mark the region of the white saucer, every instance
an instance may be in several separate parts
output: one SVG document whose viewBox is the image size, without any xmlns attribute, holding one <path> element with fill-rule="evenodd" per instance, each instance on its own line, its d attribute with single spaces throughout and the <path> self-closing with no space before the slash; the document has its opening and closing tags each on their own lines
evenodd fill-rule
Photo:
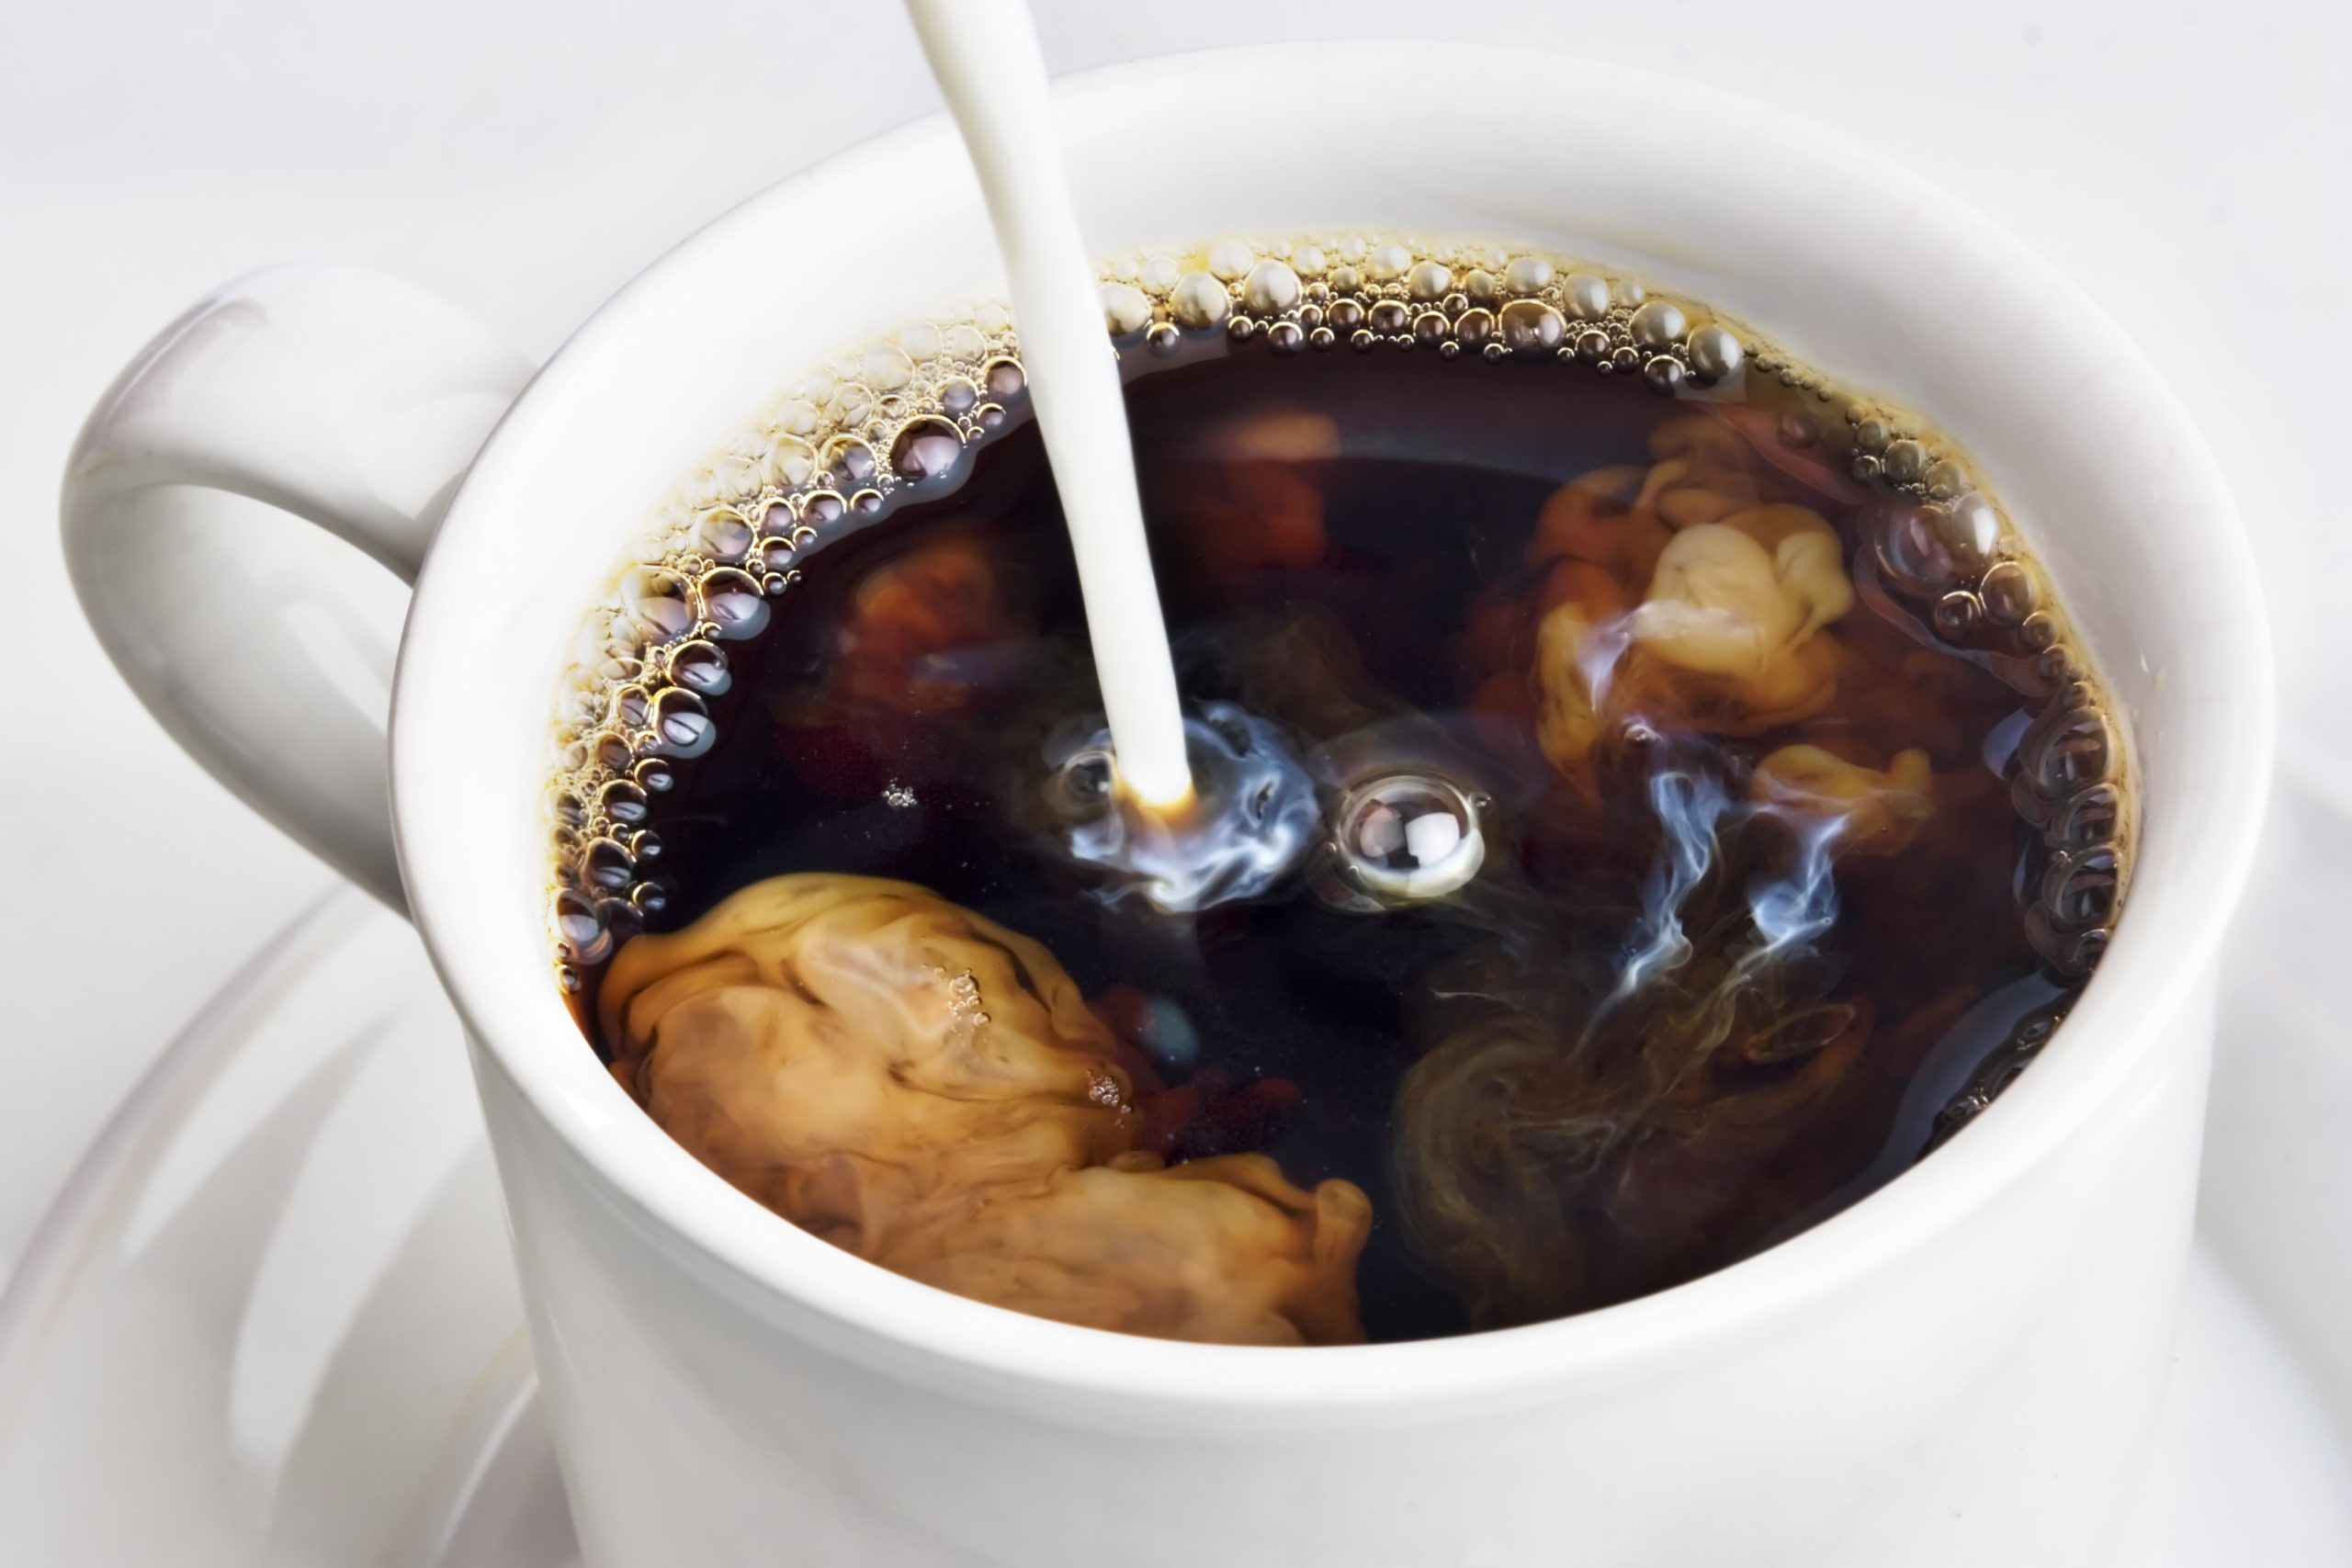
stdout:
<svg viewBox="0 0 2352 1568">
<path fill-rule="evenodd" d="M 579 1562 L 545 1430 L 492 1170 L 456 1021 L 406 923 L 347 888 L 322 900 L 253 960 L 166 1052 L 86 1155 L 0 1302 L 0 1563 L 35 1568 L 555 1568 Z"/>
<path fill-rule="evenodd" d="M 0 1303 L 0 1563 L 78 1568 L 556 1568 L 579 1562 L 537 1397 L 495 1187 L 456 1025 L 406 925 L 353 892 L 328 897 L 251 963 L 173 1044 L 87 1156 Z M 2352 1143 L 2342 1135 L 2352 1067 L 2327 1006 L 2346 919 L 2332 886 L 2286 878 L 2283 860 L 2264 876 L 2236 961 L 2211 1122 L 2205 1208 L 2171 1388 L 2120 1568 L 2341 1568 L 2352 1559 Z M 2295 785 L 2282 789 L 2271 845 L 2294 845 L 2293 864 L 2352 864 L 2352 814 Z"/>
</svg>

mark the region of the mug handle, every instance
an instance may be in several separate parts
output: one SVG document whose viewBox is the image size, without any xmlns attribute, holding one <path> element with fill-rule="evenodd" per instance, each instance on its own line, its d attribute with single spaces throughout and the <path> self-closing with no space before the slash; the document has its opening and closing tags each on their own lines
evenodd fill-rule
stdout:
<svg viewBox="0 0 2352 1568">
<path fill-rule="evenodd" d="M 396 279 L 353 269 L 294 267 L 256 272 L 222 287 L 157 335 L 117 378 L 87 420 L 69 457 L 61 502 L 65 561 L 84 611 L 114 663 L 161 725 L 211 774 L 274 824 L 394 909 L 405 911 L 389 814 L 385 714 L 407 587 L 413 582 L 450 497 L 487 434 L 530 377 L 534 367 L 455 307 Z M 201 858 L 200 845 L 157 851 Z"/>
</svg>

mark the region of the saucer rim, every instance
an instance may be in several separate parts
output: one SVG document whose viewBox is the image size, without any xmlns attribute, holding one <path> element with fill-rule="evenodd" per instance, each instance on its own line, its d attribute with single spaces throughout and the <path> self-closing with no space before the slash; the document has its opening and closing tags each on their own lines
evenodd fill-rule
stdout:
<svg viewBox="0 0 2352 1568">
<path fill-rule="evenodd" d="M 72 1287 L 84 1247 L 112 1185 L 152 1126 L 200 1085 L 209 1069 L 235 1053 L 243 1039 L 234 1022 L 281 981 L 299 979 L 311 958 L 334 948 L 373 907 L 355 886 L 339 880 L 310 898 L 246 957 L 175 1032 L 118 1103 L 52 1194 L 0 1290 L 0 1432 L 12 1427 L 25 1373 L 37 1352 L 43 1328 Z"/>
</svg>

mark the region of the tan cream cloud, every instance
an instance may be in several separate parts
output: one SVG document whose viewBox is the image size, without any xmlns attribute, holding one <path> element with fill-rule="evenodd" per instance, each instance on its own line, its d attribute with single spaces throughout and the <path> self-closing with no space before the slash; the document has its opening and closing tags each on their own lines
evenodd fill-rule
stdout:
<svg viewBox="0 0 2352 1568">
<path fill-rule="evenodd" d="M 1884 771 L 1852 762 L 1817 745 L 1793 744 L 1776 749 L 1758 762 L 1750 780 L 1750 799 L 1817 820 L 1839 822 L 1835 848 L 1867 854 L 1892 854 L 1906 847 L 1934 813 L 1928 753 L 1917 748 L 1897 752 Z"/>
<path fill-rule="evenodd" d="M 1538 624 L 1535 668 L 1539 740 L 1555 766 L 1573 776 L 1587 768 L 1604 709 L 1713 734 L 1754 735 L 1816 715 L 1835 697 L 1838 660 L 1834 643 L 1819 634 L 1851 609 L 1855 598 L 1835 530 L 1809 508 L 1772 502 L 1679 527 L 1658 547 L 1639 603 L 1622 610 L 1614 578 L 1578 579 L 1572 564 L 1554 569 L 1553 581 L 1568 588 Z"/>
<path fill-rule="evenodd" d="M 1299 1190 L 1263 1155 L 1221 1156 L 1170 1167 L 1137 1145 L 1142 1127 L 1111 1034 L 1044 946 L 910 884 L 845 875 L 799 874 L 768 879 L 731 897 L 684 931 L 628 942 L 605 974 L 598 1004 L 618 1075 L 671 1135 L 732 1184 L 820 1238 L 896 1271 L 974 1299 L 1065 1322 L 1170 1338 L 1258 1344 L 1339 1343 L 1361 1340 L 1353 1274 L 1372 1216 L 1365 1195 L 1343 1180 Z"/>
</svg>

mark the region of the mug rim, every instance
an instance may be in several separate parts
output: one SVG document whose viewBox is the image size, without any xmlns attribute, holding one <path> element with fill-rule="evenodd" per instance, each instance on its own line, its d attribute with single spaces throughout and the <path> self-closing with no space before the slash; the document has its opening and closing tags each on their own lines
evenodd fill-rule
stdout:
<svg viewBox="0 0 2352 1568">
<path fill-rule="evenodd" d="M 695 256 L 744 239 L 755 220 L 824 180 L 889 186 L 884 170 L 910 159 L 962 154 L 943 110 L 864 142 L 762 191 L 667 251 L 594 313 L 545 366 L 492 434 L 452 502 L 413 600 L 396 673 L 391 736 L 394 829 L 418 929 L 476 1048 L 477 1071 L 496 1071 L 555 1133 L 580 1176 L 668 1241 L 676 1262 L 795 1332 L 851 1358 L 1000 1395 L 1013 1388 L 1198 1410 L 1312 1413 L 1537 1397 L 1568 1380 L 1615 1379 L 1804 1311 L 1807 1303 L 1903 1258 L 2025 1179 L 2144 1062 L 2132 1021 L 2180 1009 L 2211 957 L 2253 859 L 2271 754 L 2272 694 L 2265 615 L 2243 525 L 2201 438 L 2151 365 L 2081 292 L 1979 213 L 1842 138 L 1740 95 L 1672 82 L 1677 111 L 1737 126 L 1747 145 L 1802 159 L 1910 206 L 1914 221 L 1966 236 L 1999 260 L 1989 287 L 2028 290 L 2059 305 L 2052 326 L 2124 368 L 2177 459 L 2165 482 L 2207 525 L 2200 574 L 2233 701 L 2215 712 L 2213 747 L 2245 761 L 2205 781 L 2222 804 L 2158 886 L 2134 885 L 2131 913 L 2061 1034 L 2075 1048 L 2051 1054 L 1949 1145 L 1834 1216 L 1752 1257 L 1666 1291 L 1566 1318 L 1432 1340 L 1306 1349 L 1182 1343 L 1079 1327 L 980 1303 L 905 1279 L 812 1237 L 731 1188 L 668 1138 L 611 1079 L 570 1020 L 545 973 L 509 976 L 484 963 L 466 930 L 493 905 L 470 892 L 445 830 L 463 739 L 428 716 L 456 710 L 465 677 L 458 580 L 499 521 L 482 502 L 528 459 L 530 411 L 632 327 L 650 299 L 684 282 Z M 1131 62 L 1056 79 L 1057 113 L 1066 140 L 1094 106 L 1306 57 L 1360 85 L 1393 75 L 1424 83 L 1437 57 L 1475 67 L 1534 52 L 1483 46 L 1350 42 L 1242 46 Z M 1668 80 L 1632 68 L 1540 54 L 1564 96 L 1665 90 Z M 547 993 L 531 1007 L 524 983 Z"/>
</svg>

